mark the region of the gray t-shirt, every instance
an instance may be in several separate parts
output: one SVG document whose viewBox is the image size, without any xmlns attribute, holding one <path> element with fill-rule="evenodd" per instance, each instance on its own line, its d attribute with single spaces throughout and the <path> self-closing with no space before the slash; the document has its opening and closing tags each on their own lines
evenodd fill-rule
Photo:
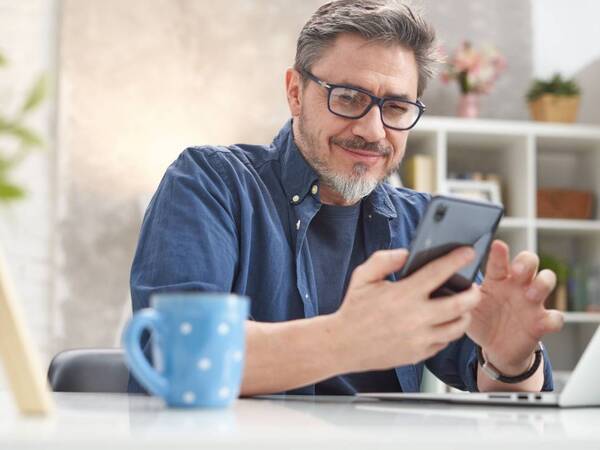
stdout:
<svg viewBox="0 0 600 450">
<path fill-rule="evenodd" d="M 340 306 L 348 286 L 353 269 L 367 259 L 364 242 L 364 230 L 358 225 L 363 222 L 360 218 L 362 207 L 361 201 L 355 205 L 347 207 L 323 204 L 308 228 L 308 242 L 317 288 L 318 297 L 317 302 L 319 315 L 330 314 L 336 311 Z M 400 392 L 401 389 L 394 370 L 386 370 L 347 374 L 331 378 L 316 384 L 315 395 L 351 395 L 357 392 Z"/>
</svg>

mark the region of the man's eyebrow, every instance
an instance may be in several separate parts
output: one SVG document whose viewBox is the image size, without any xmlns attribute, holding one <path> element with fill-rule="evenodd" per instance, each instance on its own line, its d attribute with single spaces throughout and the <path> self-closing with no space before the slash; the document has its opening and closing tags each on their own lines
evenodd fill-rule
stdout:
<svg viewBox="0 0 600 450">
<path fill-rule="evenodd" d="M 403 93 L 401 94 L 387 94 L 380 98 L 389 99 L 395 99 L 409 101 L 413 101 L 408 94 Z M 340 86 L 348 87 L 353 88 L 371 93 L 373 95 L 372 91 L 361 86 L 356 85 L 352 83 L 346 82 L 339 83 L 330 83 Z"/>
<path fill-rule="evenodd" d="M 390 95 L 387 95 L 382 98 L 391 99 L 395 99 L 409 101 L 413 102 L 414 100 L 411 99 L 409 95 L 405 94 L 394 94 Z"/>
</svg>

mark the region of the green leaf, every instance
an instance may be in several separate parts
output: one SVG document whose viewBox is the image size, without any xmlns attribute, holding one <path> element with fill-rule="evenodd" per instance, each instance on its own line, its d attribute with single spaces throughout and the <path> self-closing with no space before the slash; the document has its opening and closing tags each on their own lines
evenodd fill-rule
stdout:
<svg viewBox="0 0 600 450">
<path fill-rule="evenodd" d="M 25 197 L 25 191 L 20 187 L 16 185 L 0 180 L 0 201 L 8 201 L 15 200 Z"/>
<path fill-rule="evenodd" d="M 42 75 L 37 81 L 31 89 L 23 106 L 20 112 L 23 114 L 29 111 L 36 109 L 46 97 L 48 88 L 48 81 L 46 76 Z"/>
<path fill-rule="evenodd" d="M 552 270 L 555 274 L 557 278 L 557 283 L 563 284 L 568 281 L 569 272 L 569 268 L 568 264 L 561 260 L 557 258 L 547 255 L 540 255 L 539 268 L 542 269 L 548 269 Z"/>
<path fill-rule="evenodd" d="M 0 124 L 0 134 L 8 134 L 13 136 L 20 140 L 23 146 L 28 147 L 41 147 L 44 143 L 41 137 L 37 133 L 30 129 L 21 125 L 12 123 L 14 124 Z"/>
<path fill-rule="evenodd" d="M 581 94 L 581 90 L 580 88 L 574 79 L 565 79 L 558 73 L 548 80 L 544 80 L 538 79 L 534 80 L 526 95 L 527 100 L 533 101 L 545 94 L 552 94 L 564 96 L 576 96 Z"/>
<path fill-rule="evenodd" d="M 12 166 L 10 159 L 8 159 L 2 156 L 0 156 L 0 177 Z M 0 151 L 0 155 L 4 152 Z"/>
</svg>

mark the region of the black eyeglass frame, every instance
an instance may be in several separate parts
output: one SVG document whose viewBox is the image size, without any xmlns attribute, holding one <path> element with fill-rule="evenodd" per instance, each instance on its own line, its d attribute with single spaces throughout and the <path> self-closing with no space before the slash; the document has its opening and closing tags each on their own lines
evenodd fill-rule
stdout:
<svg viewBox="0 0 600 450">
<path fill-rule="evenodd" d="M 310 79 L 328 91 L 328 102 L 327 100 L 328 109 L 331 113 L 337 116 L 350 119 L 359 119 L 367 115 L 374 105 L 378 105 L 382 124 L 387 128 L 399 131 L 411 130 L 418 122 L 421 117 L 426 110 L 426 105 L 419 100 L 415 102 L 410 101 L 403 98 L 395 97 L 378 97 L 366 90 L 358 87 L 342 84 L 336 84 L 323 81 L 318 78 L 307 70 L 301 70 L 301 73 L 305 75 Z M 331 105 L 331 94 L 334 88 L 340 88 L 351 89 L 362 93 L 366 95 L 371 99 L 371 103 L 367 107 L 363 113 L 357 116 L 350 116 L 338 113 L 332 110 Z M 410 104 L 416 106 L 420 112 L 410 127 L 400 128 L 387 125 L 383 116 L 383 104 L 390 100 Z"/>
</svg>

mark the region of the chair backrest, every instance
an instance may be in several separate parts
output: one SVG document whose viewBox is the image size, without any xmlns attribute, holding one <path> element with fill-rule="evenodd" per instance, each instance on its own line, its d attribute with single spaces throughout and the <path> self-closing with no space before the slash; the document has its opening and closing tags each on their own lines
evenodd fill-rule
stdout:
<svg viewBox="0 0 600 450">
<path fill-rule="evenodd" d="M 127 392 L 129 373 L 124 361 L 124 354 L 122 349 L 73 349 L 60 352 L 52 359 L 48 371 L 48 380 L 54 392 L 78 392 L 123 393 Z"/>
</svg>

